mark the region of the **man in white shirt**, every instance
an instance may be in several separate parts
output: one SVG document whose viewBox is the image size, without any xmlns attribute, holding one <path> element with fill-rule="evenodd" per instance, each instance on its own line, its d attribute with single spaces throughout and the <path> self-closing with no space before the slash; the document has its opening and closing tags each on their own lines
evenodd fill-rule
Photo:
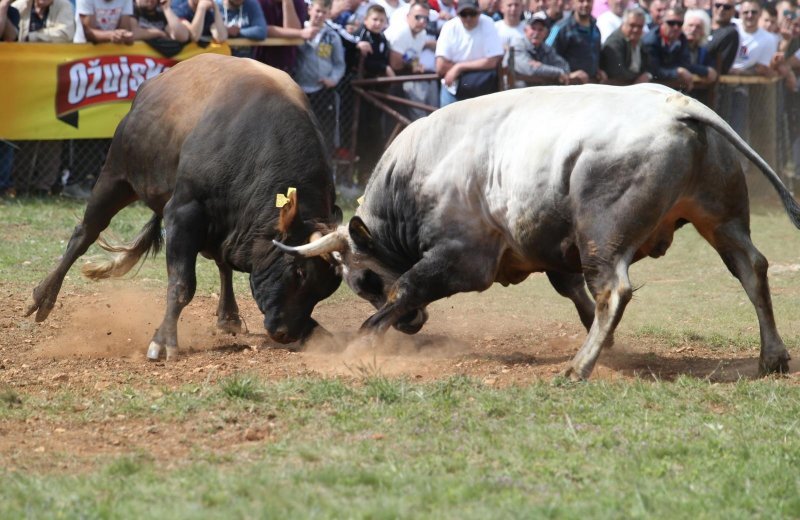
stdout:
<svg viewBox="0 0 800 520">
<path fill-rule="evenodd" d="M 134 35 L 132 31 L 133 2 L 129 0 L 76 0 L 76 29 L 74 39 L 75 44 L 88 42 L 99 43 L 106 42 L 132 44 L 134 40 Z"/>
<path fill-rule="evenodd" d="M 504 50 L 492 19 L 479 13 L 477 0 L 460 0 L 457 11 L 458 17 L 447 22 L 443 27 L 437 42 L 436 53 L 436 71 L 442 79 L 442 87 L 440 93 L 440 106 L 443 107 L 464 98 L 468 83 L 463 81 L 463 74 L 478 71 L 495 71 L 502 58 Z M 462 88 L 462 92 L 457 99 L 458 88 Z M 470 80 L 476 74 L 470 74 Z"/>
<path fill-rule="evenodd" d="M 745 0 L 740 5 L 740 19 L 734 21 L 738 28 L 739 40 L 739 51 L 728 74 L 737 75 L 754 75 L 772 77 L 776 73 L 770 68 L 770 63 L 777 50 L 777 42 L 771 34 L 757 26 L 761 12 L 760 4 L 753 0 Z M 749 90 L 747 86 L 734 86 L 724 103 L 729 103 L 728 122 L 744 140 L 749 140 Z"/>
<path fill-rule="evenodd" d="M 524 24 L 521 22 L 522 18 L 523 7 L 522 0 L 504 0 L 500 7 L 503 14 L 503 19 L 495 22 L 495 26 L 504 48 L 508 49 L 512 40 L 525 37 L 524 28 Z"/>
<path fill-rule="evenodd" d="M 626 6 L 626 0 L 607 0 L 607 2 L 609 9 L 598 16 L 596 23 L 601 35 L 601 45 L 605 43 L 606 39 L 617 29 L 621 26 L 623 21 L 622 16 Z"/>
<path fill-rule="evenodd" d="M 391 24 L 384 34 L 391 47 L 389 63 L 397 75 L 412 74 L 419 74 L 433 71 L 433 66 L 428 70 L 422 58 L 425 52 L 431 52 L 436 46 L 436 40 L 428 38 L 426 28 L 430 14 L 430 7 L 425 1 L 415 1 L 409 8 L 404 21 L 398 20 Z M 438 95 L 436 82 L 430 81 L 409 81 L 402 84 L 404 94 L 408 99 L 436 107 Z M 412 121 L 429 114 L 422 109 L 408 108 L 407 113 Z"/>
<path fill-rule="evenodd" d="M 759 75 L 769 77 L 773 76 L 774 72 L 770 67 L 770 63 L 777 49 L 777 43 L 773 35 L 758 26 L 759 19 L 761 14 L 761 6 L 757 1 L 747 0 L 740 5 L 740 19 L 734 21 L 738 28 L 740 45 L 739 50 L 729 73 L 739 75 Z"/>
</svg>

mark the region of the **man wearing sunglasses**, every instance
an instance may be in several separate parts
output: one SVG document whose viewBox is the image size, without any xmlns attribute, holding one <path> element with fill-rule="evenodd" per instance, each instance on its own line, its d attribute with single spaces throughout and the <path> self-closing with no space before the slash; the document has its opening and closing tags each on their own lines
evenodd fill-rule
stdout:
<svg viewBox="0 0 800 520">
<path fill-rule="evenodd" d="M 591 15 L 594 0 L 573 0 L 572 4 L 573 10 L 570 16 L 555 25 L 545 43 L 552 46 L 558 55 L 562 56 L 568 62 L 570 69 L 569 77 L 570 84 L 603 83 L 608 79 L 605 73 L 599 66 L 601 46 L 601 36 L 595 20 Z"/>
<path fill-rule="evenodd" d="M 491 18 L 480 14 L 477 0 L 460 0 L 457 10 L 458 17 L 447 21 L 441 30 L 436 49 L 436 72 L 442 79 L 440 94 L 440 106 L 444 106 L 473 95 L 470 91 L 474 91 L 471 81 L 491 86 L 491 75 L 496 69 L 504 54 L 502 43 Z M 493 91 L 497 89 L 497 79 L 495 74 Z"/>
<path fill-rule="evenodd" d="M 706 78 L 710 81 L 716 80 L 716 71 L 710 67 L 698 64 L 692 64 L 687 38 L 682 32 L 682 28 L 684 20 L 684 9 L 677 7 L 667 9 L 661 24 L 655 29 L 649 32 L 643 39 L 643 44 L 648 56 L 648 68 L 655 81 L 688 91 L 693 88 L 693 74 Z"/>
<path fill-rule="evenodd" d="M 757 1 L 747 0 L 741 3 L 740 11 L 741 21 L 737 21 L 740 42 L 739 51 L 730 71 L 730 74 L 743 75 L 757 75 L 770 77 L 774 75 L 774 71 L 769 67 L 773 56 L 777 51 L 777 42 L 774 36 L 758 26 L 758 22 L 761 14 L 761 6 Z"/>
<path fill-rule="evenodd" d="M 417 0 L 410 6 L 404 20 L 399 20 L 395 23 L 390 23 L 389 27 L 384 33 L 390 45 L 390 65 L 398 75 L 411 74 L 420 74 L 433 71 L 433 51 L 436 45 L 436 41 L 428 37 L 426 29 L 430 14 L 430 7 L 426 2 Z M 409 81 L 402 83 L 403 94 L 408 99 L 433 106 L 438 106 L 437 84 L 433 81 Z M 408 107 L 406 113 L 412 121 L 429 114 L 426 110 Z"/>
<path fill-rule="evenodd" d="M 707 51 L 709 62 L 716 67 L 720 74 L 728 74 L 739 49 L 739 38 L 737 26 L 731 22 L 736 13 L 734 0 L 714 0 L 712 7 L 712 30 L 708 38 Z"/>
</svg>

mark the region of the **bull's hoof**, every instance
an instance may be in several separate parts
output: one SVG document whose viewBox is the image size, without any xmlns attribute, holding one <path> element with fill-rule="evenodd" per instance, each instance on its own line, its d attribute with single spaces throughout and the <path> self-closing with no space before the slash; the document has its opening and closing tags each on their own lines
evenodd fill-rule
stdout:
<svg viewBox="0 0 800 520">
<path fill-rule="evenodd" d="M 575 368 L 571 363 L 560 375 L 565 378 L 571 381 L 576 382 L 585 381 L 589 374 L 584 374 L 579 370 Z"/>
<path fill-rule="evenodd" d="M 42 298 L 36 299 L 34 295 L 33 301 L 31 301 L 26 309 L 25 314 L 26 317 L 36 312 L 35 321 L 38 322 L 42 322 L 48 317 L 54 306 L 54 302 L 49 302 Z"/>
<path fill-rule="evenodd" d="M 759 360 L 759 376 L 764 376 L 775 373 L 784 374 L 789 372 L 789 367 L 788 363 L 791 358 L 788 352 L 785 349 L 777 355 L 766 357 L 762 356 Z"/>
<path fill-rule="evenodd" d="M 178 348 L 177 346 L 167 346 L 166 349 L 166 361 L 173 361 L 171 362 L 177 361 L 179 357 Z"/>
<path fill-rule="evenodd" d="M 161 355 L 163 348 L 160 344 L 152 340 L 147 351 L 147 356 L 148 360 L 154 361 L 158 361 Z"/>
<path fill-rule="evenodd" d="M 225 333 L 234 335 L 239 334 L 243 332 L 242 321 L 238 319 L 218 320 L 217 323 L 217 328 L 221 331 Z"/>
</svg>

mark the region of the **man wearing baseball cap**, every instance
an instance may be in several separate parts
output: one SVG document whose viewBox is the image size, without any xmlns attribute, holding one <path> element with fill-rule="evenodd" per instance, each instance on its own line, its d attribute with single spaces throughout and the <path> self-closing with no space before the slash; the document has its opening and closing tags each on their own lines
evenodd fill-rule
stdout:
<svg viewBox="0 0 800 520">
<path fill-rule="evenodd" d="M 436 71 L 442 79 L 440 95 L 440 106 L 445 106 L 459 100 L 496 90 L 498 81 L 496 70 L 502 58 L 504 51 L 500 38 L 491 18 L 480 14 L 477 0 L 460 0 L 457 10 L 458 16 L 446 22 L 441 30 L 436 49 Z"/>
<path fill-rule="evenodd" d="M 526 23 L 524 29 L 525 38 L 518 38 L 512 41 L 512 47 L 514 55 L 514 70 L 518 79 L 514 87 L 523 87 L 529 84 L 569 84 L 569 66 L 566 61 L 556 53 L 554 49 L 545 43 L 549 30 L 546 21 L 546 15 L 541 12 L 533 15 Z"/>
</svg>

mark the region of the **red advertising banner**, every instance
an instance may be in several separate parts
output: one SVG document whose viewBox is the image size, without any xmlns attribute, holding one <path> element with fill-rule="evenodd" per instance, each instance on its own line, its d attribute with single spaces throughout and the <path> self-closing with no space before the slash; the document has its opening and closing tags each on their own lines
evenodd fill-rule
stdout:
<svg viewBox="0 0 800 520">
<path fill-rule="evenodd" d="M 15 140 L 40 139 L 103 138 L 112 136 L 118 123 L 127 112 L 138 88 L 144 81 L 161 73 L 180 61 L 205 52 L 231 54 L 228 45 L 211 45 L 203 49 L 194 44 L 187 45 L 182 52 L 172 58 L 166 58 L 144 43 L 138 42 L 133 45 L 93 44 L 0 43 L 0 100 L 0 139 Z"/>
</svg>

